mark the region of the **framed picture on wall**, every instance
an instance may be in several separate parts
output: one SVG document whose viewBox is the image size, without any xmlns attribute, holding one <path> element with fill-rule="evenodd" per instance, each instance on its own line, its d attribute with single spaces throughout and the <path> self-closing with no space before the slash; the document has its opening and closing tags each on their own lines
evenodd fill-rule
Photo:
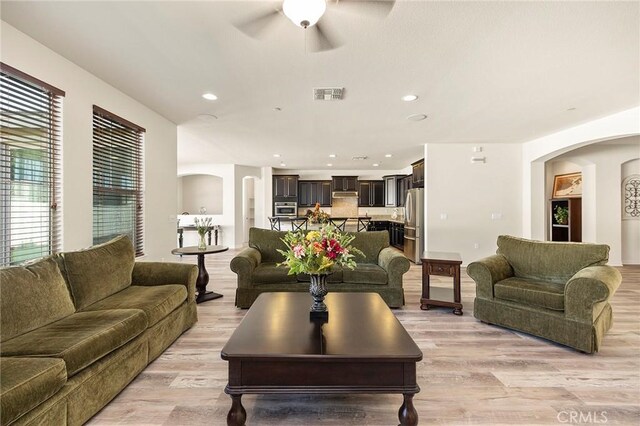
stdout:
<svg viewBox="0 0 640 426">
<path fill-rule="evenodd" d="M 554 178 L 553 194 L 553 198 L 576 197 L 580 197 L 582 194 L 582 176 L 580 171 L 576 173 L 572 173 L 560 175 L 556 175 Z"/>
</svg>

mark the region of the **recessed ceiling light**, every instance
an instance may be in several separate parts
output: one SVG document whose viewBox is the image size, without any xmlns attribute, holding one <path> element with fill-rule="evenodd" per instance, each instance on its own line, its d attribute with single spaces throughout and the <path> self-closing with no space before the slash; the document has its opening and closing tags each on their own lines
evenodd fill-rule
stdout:
<svg viewBox="0 0 640 426">
<path fill-rule="evenodd" d="M 327 163 L 327 166 L 331 167 L 334 165 L 331 163 Z"/>
<path fill-rule="evenodd" d="M 201 114 L 199 115 L 198 116 L 198 120 L 199 119 L 206 122 L 212 122 L 218 119 L 218 117 L 212 114 Z"/>
<path fill-rule="evenodd" d="M 377 167 L 380 165 L 377 163 L 373 163 L 373 167 Z"/>
<path fill-rule="evenodd" d="M 576 107 L 571 107 L 566 110 L 568 111 L 572 111 L 576 110 Z"/>
<path fill-rule="evenodd" d="M 385 157 L 388 158 L 392 157 L 392 154 L 385 154 Z"/>
<path fill-rule="evenodd" d="M 217 100 L 218 98 L 215 94 L 211 93 L 204 93 L 202 96 L 204 99 L 214 101 L 212 100 Z"/>
<path fill-rule="evenodd" d="M 336 154 L 329 154 L 329 157 L 332 158 L 336 158 Z"/>
<path fill-rule="evenodd" d="M 418 96 L 416 95 L 406 95 L 401 98 L 402 100 L 407 102 L 414 101 L 418 99 Z"/>
<path fill-rule="evenodd" d="M 409 116 L 408 115 L 407 120 L 414 121 L 419 121 L 423 120 L 427 118 L 427 115 L 425 114 L 413 114 Z"/>
<path fill-rule="evenodd" d="M 273 157 L 278 158 L 282 156 L 279 154 L 273 154 Z"/>
<path fill-rule="evenodd" d="M 281 161 L 280 166 L 285 167 L 286 165 L 283 161 L 282 163 Z"/>
</svg>

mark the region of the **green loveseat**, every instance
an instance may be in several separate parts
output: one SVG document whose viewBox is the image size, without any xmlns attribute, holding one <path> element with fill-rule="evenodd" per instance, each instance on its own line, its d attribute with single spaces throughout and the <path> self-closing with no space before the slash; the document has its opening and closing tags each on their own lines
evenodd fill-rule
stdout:
<svg viewBox="0 0 640 426">
<path fill-rule="evenodd" d="M 330 292 L 376 292 L 382 297 L 389 307 L 398 308 L 404 304 L 404 291 L 402 285 L 402 277 L 409 269 L 409 261 L 398 251 L 389 247 L 389 236 L 387 231 L 354 232 L 355 240 L 350 244 L 363 252 L 364 256 L 356 256 L 357 267 L 353 270 L 346 268 L 334 268 L 334 272 L 328 277 L 327 283 Z M 235 304 L 241 308 L 249 308 L 258 296 L 264 292 L 295 291 L 308 292 L 309 277 L 305 275 L 288 275 L 287 267 L 277 267 L 275 263 L 283 261 L 283 256 L 276 250 L 286 248 L 282 239 L 287 232 L 250 228 L 249 246 L 232 259 L 230 266 L 232 271 L 237 274 L 237 286 Z"/>
<path fill-rule="evenodd" d="M 525 332 L 566 345 L 587 353 L 598 351 L 605 333 L 612 327 L 612 309 L 609 301 L 621 282 L 621 273 L 616 269 L 607 265 L 609 246 L 601 244 L 545 242 L 534 241 L 508 236 L 499 236 L 497 254 L 469 264 L 466 272 L 476 283 L 476 296 L 474 304 L 474 316 L 484 322 L 498 325 Z"/>
<path fill-rule="evenodd" d="M 90 249 L 51 256 L 27 265 L 0 269 L 0 405 L 1 425 L 80 425 L 88 420 L 112 399 L 152 361 L 197 321 L 195 298 L 195 283 L 198 271 L 195 265 L 146 262 L 135 262 L 133 248 L 129 238 L 124 236 Z"/>
</svg>

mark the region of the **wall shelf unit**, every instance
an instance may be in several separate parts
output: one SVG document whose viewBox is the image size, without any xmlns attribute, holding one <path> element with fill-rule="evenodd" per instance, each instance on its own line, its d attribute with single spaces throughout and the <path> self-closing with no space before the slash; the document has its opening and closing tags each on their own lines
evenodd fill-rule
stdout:
<svg viewBox="0 0 640 426">
<path fill-rule="evenodd" d="M 582 242 L 582 205 L 582 199 L 578 197 L 574 198 L 555 198 L 550 200 L 549 207 L 549 218 L 550 222 L 549 233 L 549 237 L 550 241 Z M 554 214 L 556 213 L 558 207 L 568 209 L 568 216 L 567 223 L 558 223 Z"/>
</svg>

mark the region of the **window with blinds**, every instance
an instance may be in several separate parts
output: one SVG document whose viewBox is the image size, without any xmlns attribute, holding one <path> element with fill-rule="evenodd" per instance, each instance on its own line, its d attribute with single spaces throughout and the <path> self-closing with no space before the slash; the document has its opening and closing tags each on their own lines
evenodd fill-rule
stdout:
<svg viewBox="0 0 640 426">
<path fill-rule="evenodd" d="M 143 173 L 142 166 L 144 129 L 95 105 L 93 111 L 93 243 L 102 243 L 122 234 L 128 234 L 134 245 L 136 256 L 143 256 Z"/>
<path fill-rule="evenodd" d="M 7 266 L 42 257 L 59 251 L 60 245 L 60 152 L 62 100 L 64 92 L 3 63 L 0 63 L 0 266 Z"/>
</svg>

